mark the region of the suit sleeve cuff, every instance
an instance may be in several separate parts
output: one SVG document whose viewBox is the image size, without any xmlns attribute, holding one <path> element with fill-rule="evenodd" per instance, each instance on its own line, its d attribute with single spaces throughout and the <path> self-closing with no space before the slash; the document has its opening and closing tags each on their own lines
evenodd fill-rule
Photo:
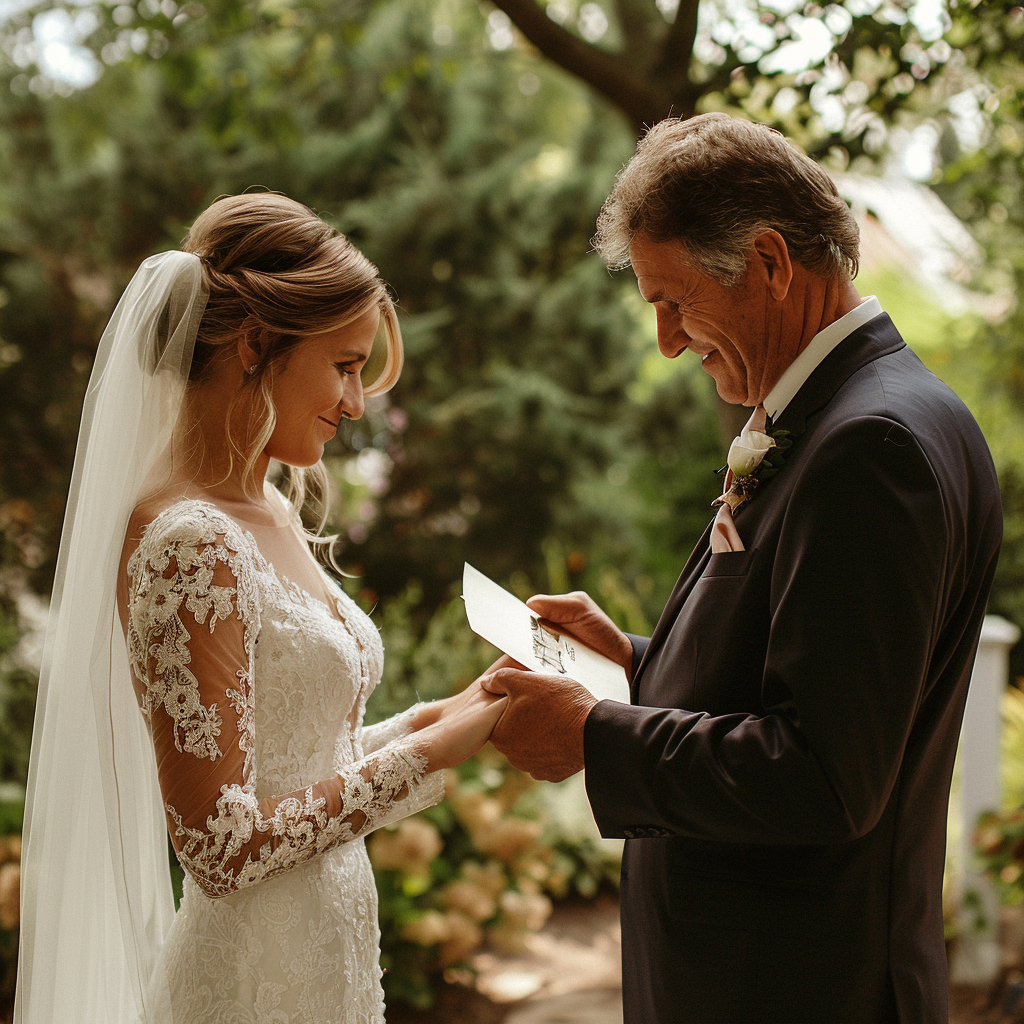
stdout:
<svg viewBox="0 0 1024 1024">
<path fill-rule="evenodd" d="M 628 739 L 635 730 L 637 714 L 650 710 L 607 700 L 598 702 L 591 710 L 584 725 L 584 769 L 586 790 L 594 818 L 603 838 L 626 838 L 637 812 L 629 807 L 630 800 L 624 784 L 624 775 L 637 768 L 631 762 Z"/>
<path fill-rule="evenodd" d="M 641 660 L 648 647 L 650 642 L 650 638 L 627 633 L 625 635 L 630 642 L 632 647 L 632 663 L 630 676 L 631 680 L 635 675 Z"/>
</svg>

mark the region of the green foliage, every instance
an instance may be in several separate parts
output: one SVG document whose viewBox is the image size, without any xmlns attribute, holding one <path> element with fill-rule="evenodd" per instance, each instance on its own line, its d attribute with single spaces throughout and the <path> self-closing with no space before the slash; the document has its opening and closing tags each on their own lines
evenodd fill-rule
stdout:
<svg viewBox="0 0 1024 1024">
<path fill-rule="evenodd" d="M 1024 809 L 1004 813 L 988 812 L 980 816 L 975 837 L 975 846 L 979 861 L 996 884 L 1002 901 L 1012 906 L 1024 902 L 1024 885 L 1021 878 L 1024 873 Z"/>
<path fill-rule="evenodd" d="M 630 403 L 624 411 L 622 444 L 607 470 L 586 475 L 573 490 L 578 522 L 586 527 L 584 540 L 574 534 L 569 556 L 568 589 L 586 589 L 631 632 L 649 634 L 693 545 L 712 518 L 711 503 L 722 488 L 714 472 L 726 458 L 715 412 L 715 396 L 700 368 L 684 359 L 669 363 L 654 349 L 653 339 L 630 388 Z"/>
<path fill-rule="evenodd" d="M 903 267 L 894 262 L 859 272 L 856 283 L 861 295 L 876 295 L 909 346 L 939 375 L 945 379 L 958 347 L 963 348 L 963 331 L 972 330 L 976 315 L 951 316 L 933 294 Z"/>
<path fill-rule="evenodd" d="M 955 7 L 948 41 L 962 53 L 961 69 L 940 91 L 940 99 L 952 94 L 975 109 L 980 119 L 980 146 L 960 149 L 953 110 L 954 104 L 948 100 L 935 117 L 942 130 L 946 163 L 935 189 L 972 231 L 986 249 L 986 260 L 976 284 L 1017 297 L 1024 286 L 1024 17 L 1018 9 L 1007 14 L 999 4 Z M 990 444 L 1000 480 L 1004 514 L 1004 542 L 989 609 L 1024 625 L 1024 435 L 1024 308 L 1014 299 L 1006 315 L 993 321 L 978 319 L 956 325 L 949 341 L 948 379 L 973 410 Z M 1011 658 L 1015 674 L 1024 676 L 1024 646 L 1018 645 Z"/>
<path fill-rule="evenodd" d="M 0 1014 L 4 1014 L 13 1001 L 17 972 L 21 838 L 20 834 L 23 826 L 25 789 L 36 687 L 36 678 L 21 649 L 24 630 L 18 608 L 18 598 L 24 594 L 24 563 L 34 552 L 34 539 L 26 527 L 27 508 L 14 503 L 0 506 L 0 555 L 0 610 Z"/>
<path fill-rule="evenodd" d="M 399 597 L 384 602 L 374 618 L 387 645 L 382 680 L 367 704 L 367 723 L 380 721 L 408 708 L 414 703 L 439 699 L 460 691 L 478 676 L 499 656 L 496 650 L 469 630 L 461 597 L 453 598 L 433 612 L 421 634 L 414 624 L 423 599 L 419 587 L 411 586 Z"/>
<path fill-rule="evenodd" d="M 11 669 L 0 669 L 0 780 L 22 786 L 26 783 L 28 761 L 37 684 L 37 678 L 31 670 L 23 667 L 15 667 Z M 0 834 L 2 834 L 5 817 L 4 806 L 0 801 Z"/>
<path fill-rule="evenodd" d="M 576 126 L 560 125 L 563 144 L 544 148 L 512 96 L 518 69 L 497 69 L 505 87 L 494 89 L 491 105 L 465 109 L 458 95 L 434 99 L 432 126 L 439 134 L 466 130 L 465 117 L 476 116 L 474 151 L 461 147 L 418 152 L 415 176 L 403 183 L 397 199 L 408 220 L 380 233 L 397 198 L 384 191 L 351 214 L 365 227 L 369 251 L 389 272 L 406 312 L 409 364 L 391 399 L 405 426 L 385 441 L 393 465 L 387 491 L 366 543 L 355 553 L 373 590 L 395 594 L 411 580 L 420 581 L 429 604 L 438 602 L 467 559 L 498 579 L 520 570 L 535 576 L 545 563 L 540 542 L 554 532 L 568 548 L 584 542 L 592 520 L 581 522 L 571 497 L 574 482 L 609 465 L 619 441 L 626 389 L 637 359 L 627 340 L 632 327 L 618 299 L 622 282 L 611 280 L 596 259 L 582 260 L 605 184 L 626 152 L 626 137 L 612 133 L 610 146 L 592 104 L 579 102 Z"/>
<path fill-rule="evenodd" d="M 981 815 L 973 839 L 978 862 L 994 881 L 1003 902 L 1012 905 L 1024 903 L 1024 692 L 1012 685 L 1004 693 L 1002 703 L 1001 761 L 1003 802 L 1001 808 Z"/>
<path fill-rule="evenodd" d="M 1013 811 L 1024 806 L 1024 693 L 1019 688 L 1010 686 L 1004 693 L 1002 703 L 1003 726 L 1001 739 L 1002 811 Z"/>
<path fill-rule="evenodd" d="M 472 0 L 206 0 L 201 4 L 75 2 L 67 7 L 103 74 L 86 90 L 59 89 L 32 65 L 32 11 L 0 24 L 0 528 L 0 781 L 24 783 L 34 681 L 31 670 L 5 660 L 18 638 L 18 588 L 45 593 L 51 582 L 84 390 L 103 322 L 141 258 L 178 244 L 192 218 L 218 194 L 256 187 L 279 189 L 323 212 L 374 260 L 396 290 L 407 352 L 406 370 L 394 392 L 341 434 L 326 459 L 340 491 L 334 519 L 340 560 L 357 577 L 345 584 L 375 614 L 387 647 L 385 678 L 369 705 L 369 721 L 463 687 L 495 656 L 468 632 L 456 593 L 464 559 L 519 593 L 587 589 L 626 629 L 648 633 L 690 549 L 709 521 L 724 455 L 711 382 L 686 358 L 670 364 L 655 351 L 652 317 L 628 275 L 611 276 L 588 248 L 597 212 L 635 137 L 611 104 L 524 45 L 497 50 L 488 43 L 488 11 Z M 942 194 L 988 248 L 989 285 L 1019 287 L 1024 270 L 1022 21 L 996 5 L 951 4 L 949 41 L 922 37 L 910 0 L 783 13 L 776 5 L 750 4 L 751 18 L 768 33 L 760 50 L 724 17 L 696 53 L 660 66 L 638 42 L 670 39 L 666 17 L 652 0 L 604 5 L 610 28 L 599 44 L 684 109 L 727 109 L 775 125 L 834 167 L 863 166 L 883 152 L 890 129 L 931 117 L 941 133 Z M 896 275 L 884 300 L 913 345 L 968 401 L 992 444 L 1006 505 L 1006 538 L 992 607 L 1024 625 L 1024 332 L 1016 309 L 1001 322 L 936 320 Z M 444 844 L 425 876 L 386 868 L 378 872 L 390 997 L 422 1005 L 444 964 L 441 946 L 407 937 L 429 912 L 449 913 L 441 893 L 492 858 L 466 819 L 467 793 L 531 824 L 548 813 L 502 763 L 466 765 L 451 800 L 422 817 Z M 560 828 L 536 837 L 544 881 L 502 861 L 503 892 L 590 890 L 608 875 L 608 861 L 595 841 Z M 802 18 L 819 14 L 836 39 L 834 59 L 802 71 L 758 69 L 757 61 L 794 38 Z M 973 90 L 984 126 L 981 150 L 959 153 L 950 98 Z M 0 830 L 18 825 L 18 799 L 0 805 Z M 501 912 L 473 926 L 501 934 Z M 577 33 L 583 5 L 570 2 L 569 30 Z"/>
<path fill-rule="evenodd" d="M 21 837 L 17 834 L 12 834 L 5 829 L 4 822 L 0 820 L 0 1010 L 4 1011 L 12 1005 L 17 977 L 17 957 L 19 941 L 19 932 L 18 928 L 20 912 L 19 901 L 21 854 Z"/>
<path fill-rule="evenodd" d="M 21 637 L 21 627 L 16 605 L 10 597 L 0 594 L 0 835 L 20 830 L 21 814 L 28 764 L 37 679 L 33 670 L 16 657 L 16 649 Z"/>
<path fill-rule="evenodd" d="M 928 20 L 936 13 L 908 0 L 895 0 L 883 4 L 833 3 L 822 9 L 795 6 L 791 11 L 773 4 L 753 4 L 749 23 L 757 18 L 756 34 L 768 52 L 763 60 L 750 61 L 752 40 L 738 22 L 713 34 L 726 43 L 717 54 L 709 47 L 703 73 L 708 85 L 696 105 L 699 112 L 719 110 L 776 127 L 814 157 L 841 171 L 851 165 L 871 172 L 876 161 L 885 156 L 892 131 L 914 121 L 929 99 L 931 84 L 942 76 L 953 51 Z M 835 43 L 826 59 L 803 68 L 792 44 L 805 18 L 819 19 L 832 34 Z M 765 27 L 777 37 L 771 45 L 764 42 Z"/>
<path fill-rule="evenodd" d="M 390 478 L 365 540 L 350 540 L 341 555 L 378 595 L 396 595 L 418 580 L 431 607 L 443 599 L 467 556 L 495 577 L 542 569 L 542 539 L 555 532 L 569 551 L 581 547 L 602 512 L 580 519 L 571 496 L 578 481 L 606 469 L 621 443 L 628 387 L 639 359 L 633 318 L 622 300 L 631 283 L 610 277 L 596 257 L 585 257 L 598 207 L 633 141 L 587 93 L 522 53 L 490 50 L 476 6 L 456 3 L 443 13 L 414 0 L 362 4 L 241 5 L 221 0 L 168 18 L 142 3 L 128 26 L 121 8 L 97 7 L 104 19 L 85 41 L 105 58 L 129 28 L 152 41 L 152 49 L 115 60 L 93 87 L 70 96 L 41 96 L 24 85 L 27 73 L 9 63 L 5 76 L 15 90 L 3 127 L 34 144 L 0 153 L 10 190 L 0 226 L 1 285 L 9 299 L 0 316 L 10 364 L 0 376 L 1 493 L 32 495 L 50 558 L 37 574 L 44 589 L 52 561 L 82 390 L 103 318 L 140 257 L 176 243 L 189 219 L 215 194 L 258 185 L 284 190 L 331 216 L 380 265 L 399 296 L 408 355 L 406 372 L 391 398 L 392 412 L 367 438 L 360 423 L 334 448 L 376 446 L 391 459 Z M 452 38 L 444 47 L 433 42 L 433 29 L 443 21 Z M 527 70 L 537 81 L 526 93 L 519 86 Z"/>
</svg>

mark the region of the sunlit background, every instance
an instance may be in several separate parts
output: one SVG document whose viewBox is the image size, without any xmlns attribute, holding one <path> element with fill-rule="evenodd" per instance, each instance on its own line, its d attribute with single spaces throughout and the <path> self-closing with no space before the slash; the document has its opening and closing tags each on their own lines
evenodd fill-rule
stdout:
<svg viewBox="0 0 1024 1024">
<path fill-rule="evenodd" d="M 255 187 L 280 190 L 313 207 L 371 256 L 398 297 L 408 363 L 399 385 L 330 446 L 326 459 L 336 486 L 331 524 L 347 588 L 381 626 L 387 651 L 385 678 L 368 711 L 375 718 L 464 686 L 494 654 L 469 633 L 458 595 L 464 560 L 521 595 L 585 588 L 629 631 L 649 632 L 709 513 L 736 414 L 720 405 L 695 360 L 664 361 L 630 271 L 610 274 L 588 247 L 599 207 L 644 126 L 670 115 L 722 109 L 779 127 L 833 174 L 862 225 L 861 293 L 876 294 L 919 356 L 963 397 L 981 424 L 997 461 L 1006 512 L 1006 538 L 990 611 L 1024 627 L 1024 321 L 1015 300 L 1024 270 L 1024 15 L 1012 5 L 928 0 L 851 0 L 826 5 L 745 0 L 556 0 L 548 5 L 520 0 L 240 0 L 39 3 L 0 0 L 0 872 L 0 1006 L 9 1009 L 17 954 L 18 841 L 40 645 L 84 390 L 103 323 L 140 260 L 179 243 L 192 218 L 216 196 Z M 494 956 L 522 954 L 558 908 L 599 897 L 614 907 L 617 847 L 596 839 L 577 781 L 562 790 L 536 786 L 487 752 L 452 775 L 448 801 L 369 842 L 378 877 L 389 1007 L 445 1005 L 437 1019 L 456 1020 L 452 990 L 472 991 Z M 987 839 L 993 874 L 1009 904 L 1024 897 L 1013 812 L 1024 788 L 1024 716 L 1012 705 L 1005 733 L 1006 812 Z M 954 901 L 947 922 L 952 941 L 965 922 Z M 1010 683 L 1024 675 L 1024 654 L 1012 652 Z M 509 999 L 535 994 L 521 978 Z"/>
</svg>

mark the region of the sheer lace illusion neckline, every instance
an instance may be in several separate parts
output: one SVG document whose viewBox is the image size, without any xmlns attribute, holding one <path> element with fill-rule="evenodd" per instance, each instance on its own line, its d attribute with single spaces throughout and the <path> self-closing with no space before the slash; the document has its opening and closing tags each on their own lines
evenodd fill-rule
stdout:
<svg viewBox="0 0 1024 1024">
<path fill-rule="evenodd" d="M 165 515 L 173 509 L 183 509 L 189 506 L 201 508 L 232 521 L 248 540 L 258 561 L 264 565 L 280 588 L 301 604 L 317 606 L 332 619 L 344 625 L 347 620 L 340 603 L 341 591 L 326 575 L 291 522 L 273 525 L 260 523 L 242 517 L 207 499 L 183 496 L 158 514 Z M 312 581 L 322 594 L 317 595 L 309 585 Z M 296 542 L 292 545 L 287 544 L 290 537 Z"/>
</svg>

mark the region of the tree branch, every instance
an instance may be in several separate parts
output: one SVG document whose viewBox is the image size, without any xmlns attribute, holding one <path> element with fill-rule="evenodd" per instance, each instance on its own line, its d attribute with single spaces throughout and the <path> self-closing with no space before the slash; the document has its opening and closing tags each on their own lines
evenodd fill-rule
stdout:
<svg viewBox="0 0 1024 1024">
<path fill-rule="evenodd" d="M 641 66 L 646 77 L 649 73 L 653 58 L 657 56 L 656 40 L 667 28 L 661 15 L 649 0 L 615 0 L 614 7 L 625 44 L 623 56 L 627 58 L 633 67 Z M 660 33 L 652 32 L 652 22 L 655 18 L 659 23 Z"/>
<path fill-rule="evenodd" d="M 547 58 L 588 84 L 619 107 L 631 122 L 637 133 L 667 114 L 672 104 L 672 97 L 632 73 L 624 60 L 587 44 L 548 18 L 534 0 L 493 0 L 496 6 L 505 12 L 525 37 Z"/>
<path fill-rule="evenodd" d="M 750 67 L 740 62 L 730 49 L 725 63 L 716 69 L 702 85 L 702 95 L 717 92 L 725 92 L 731 84 L 733 74 L 738 70 L 745 70 Z"/>
<path fill-rule="evenodd" d="M 678 93 L 688 85 L 688 75 L 697 29 L 699 0 L 680 0 L 675 19 L 663 41 L 659 58 L 654 66 L 673 84 L 672 93 Z"/>
</svg>

